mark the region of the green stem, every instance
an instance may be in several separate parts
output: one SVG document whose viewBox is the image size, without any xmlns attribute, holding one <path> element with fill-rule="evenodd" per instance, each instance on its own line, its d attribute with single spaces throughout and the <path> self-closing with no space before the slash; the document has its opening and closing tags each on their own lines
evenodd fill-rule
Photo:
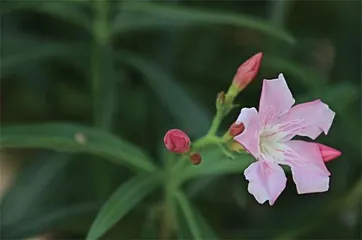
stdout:
<svg viewBox="0 0 362 240">
<path fill-rule="evenodd" d="M 94 9 L 93 32 L 93 36 L 94 40 L 92 52 L 92 63 L 93 71 L 92 78 L 93 90 L 96 94 L 99 89 L 100 73 L 99 64 L 100 66 L 99 59 L 99 50 L 98 52 L 99 45 L 106 45 L 108 37 L 107 18 L 107 2 L 102 0 L 95 0 L 94 5 Z"/>
<path fill-rule="evenodd" d="M 94 108 L 94 121 L 95 125 L 104 129 L 110 128 L 109 127 L 111 112 L 109 107 L 110 103 L 110 97 L 113 94 L 107 89 L 112 87 L 110 83 L 104 81 L 110 81 L 109 76 L 110 69 L 112 62 L 109 52 L 111 52 L 109 42 L 110 33 L 108 23 L 108 2 L 105 0 L 95 0 L 93 7 L 94 14 L 93 25 L 93 40 L 91 60 L 92 60 L 92 84 Z"/>
<path fill-rule="evenodd" d="M 93 22 L 93 33 L 96 40 L 99 44 L 107 44 L 109 38 L 108 17 L 108 4 L 107 0 L 95 0 L 94 5 L 94 10 L 95 18 Z"/>
<path fill-rule="evenodd" d="M 176 186 L 172 177 L 172 168 L 173 162 L 167 161 L 166 160 L 165 166 L 166 182 L 164 186 L 164 195 L 163 212 L 161 226 L 161 239 L 170 239 L 171 237 L 172 231 L 171 233 L 174 216 L 173 209 L 174 204 L 173 195 L 173 191 L 175 190 Z"/>
<path fill-rule="evenodd" d="M 217 144 L 221 143 L 222 139 L 214 135 L 207 135 L 203 137 L 194 142 L 192 148 L 193 151 L 197 151 L 203 148 L 208 146 Z"/>
<path fill-rule="evenodd" d="M 222 141 L 222 139 L 216 136 L 211 136 L 207 135 L 199 139 L 192 144 L 192 151 L 198 152 L 201 149 L 210 146 L 220 144 Z M 176 174 L 177 176 L 177 172 L 178 172 L 189 163 L 187 160 L 188 156 L 189 155 L 185 155 L 181 157 L 180 158 L 172 167 L 171 172 Z"/>
<path fill-rule="evenodd" d="M 109 112 L 107 112 L 109 108 L 105 107 L 105 90 L 102 85 L 102 81 L 104 81 L 104 74 L 107 70 L 104 69 L 104 65 L 107 65 L 107 61 L 109 61 L 109 55 L 103 50 L 107 48 L 109 36 L 108 21 L 108 2 L 105 0 L 94 0 L 93 11 L 92 32 L 93 36 L 91 54 L 91 68 L 93 103 L 93 117 L 94 125 L 103 129 L 108 130 L 108 118 Z M 95 187 L 99 193 L 100 197 L 108 196 L 110 186 L 107 178 L 101 177 L 99 178 L 95 177 Z M 95 176 L 106 172 L 105 166 L 102 162 L 94 161 L 92 166 Z M 111 95 L 108 91 L 107 95 Z"/>
<path fill-rule="evenodd" d="M 223 110 L 221 109 L 217 109 L 216 115 L 215 116 L 212 122 L 212 124 L 207 134 L 207 136 L 215 136 L 221 123 L 223 116 Z"/>
</svg>

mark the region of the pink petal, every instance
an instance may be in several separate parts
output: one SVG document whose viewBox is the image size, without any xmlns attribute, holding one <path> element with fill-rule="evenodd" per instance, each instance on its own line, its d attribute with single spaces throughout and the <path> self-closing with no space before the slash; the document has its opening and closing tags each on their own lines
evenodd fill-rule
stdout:
<svg viewBox="0 0 362 240">
<path fill-rule="evenodd" d="M 263 85 L 262 90 L 259 107 L 259 110 L 261 125 L 264 126 L 272 125 L 277 118 L 290 110 L 295 101 L 292 95 L 284 78 L 283 74 L 279 74 L 278 79 L 266 80 L 263 81 Z"/>
<path fill-rule="evenodd" d="M 238 124 L 243 123 L 245 128 L 241 134 L 240 134 L 233 138 L 242 145 L 249 152 L 256 158 L 259 156 L 259 137 L 260 125 L 258 113 L 256 109 L 254 108 L 243 108 L 240 113 L 237 119 L 236 124 Z"/>
<path fill-rule="evenodd" d="M 262 160 L 260 160 L 251 164 L 244 172 L 245 177 L 249 182 L 248 189 L 249 193 L 253 195 L 257 201 L 261 204 L 268 200 L 270 205 L 273 205 L 276 200 L 281 193 L 284 189 L 286 185 L 286 178 L 285 174 L 283 170 L 279 165 L 272 163 L 268 163 Z"/>
<path fill-rule="evenodd" d="M 326 192 L 329 188 L 329 179 L 330 173 L 326 167 L 322 158 L 321 153 L 317 144 L 315 143 L 308 142 L 296 140 L 292 140 L 285 143 L 288 149 L 286 151 L 284 156 L 287 163 L 291 168 L 293 179 L 296 185 L 298 193 L 301 194 L 319 192 Z"/>
<path fill-rule="evenodd" d="M 300 127 L 295 128 L 291 131 L 290 138 L 296 135 L 307 136 L 314 140 L 317 137 L 323 132 L 327 134 L 330 128 L 334 118 L 335 114 L 327 105 L 320 100 L 315 100 L 307 103 L 299 104 L 291 108 L 289 112 L 280 118 L 277 122 L 284 125 L 290 125 L 294 122 L 298 122 Z"/>
</svg>

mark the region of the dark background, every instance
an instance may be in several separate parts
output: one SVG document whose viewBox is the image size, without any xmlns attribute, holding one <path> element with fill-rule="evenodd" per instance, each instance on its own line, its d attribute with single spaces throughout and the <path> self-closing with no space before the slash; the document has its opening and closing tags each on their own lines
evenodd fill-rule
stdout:
<svg viewBox="0 0 362 240">
<path fill-rule="evenodd" d="M 258 106 L 262 78 L 274 78 L 282 71 L 298 103 L 320 98 L 336 112 L 336 118 L 328 136 L 320 136 L 317 141 L 341 150 L 343 156 L 327 164 L 332 174 L 330 192 L 298 196 L 291 180 L 273 207 L 258 204 L 247 191 L 247 183 L 242 173 L 199 178 L 184 186 L 189 198 L 220 237 L 239 239 L 261 238 L 278 239 L 361 239 L 361 233 L 361 72 L 361 1 L 355 1 L 145 1 L 111 1 L 103 3 L 88 1 L 14 1 L 1 1 L 1 125 L 59 122 L 68 122 L 91 126 L 111 132 L 140 147 L 158 163 L 163 149 L 162 137 L 169 128 L 182 128 L 193 140 L 206 133 L 212 119 L 217 93 L 228 88 L 238 66 L 255 53 L 263 52 L 264 56 L 258 76 L 240 95 L 236 101 L 243 106 Z M 24 238 L 46 233 L 62 239 L 84 238 L 99 208 L 115 189 L 134 173 L 128 169 L 89 154 L 71 154 L 50 150 L 13 149 L 1 151 L 2 181 L 8 188 L 2 195 L 2 234 L 3 239 Z M 156 211 L 154 206 L 162 192 L 156 191 L 123 218 L 107 235 L 109 239 L 139 239 L 149 212 Z M 226 130 L 239 113 L 237 109 L 222 123 L 222 130 Z M 150 240 L 155 237 L 145 234 Z"/>
</svg>

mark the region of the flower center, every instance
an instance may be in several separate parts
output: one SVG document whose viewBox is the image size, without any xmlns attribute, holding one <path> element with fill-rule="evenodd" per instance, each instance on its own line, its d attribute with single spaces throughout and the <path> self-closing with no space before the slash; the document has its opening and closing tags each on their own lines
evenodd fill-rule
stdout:
<svg viewBox="0 0 362 240">
<path fill-rule="evenodd" d="M 285 145 L 283 139 L 284 135 L 286 135 L 281 132 L 278 132 L 278 129 L 272 128 L 267 128 L 262 130 L 259 136 L 260 152 L 264 160 L 270 160 L 277 163 L 282 163 L 284 160 L 284 153 Z"/>
</svg>

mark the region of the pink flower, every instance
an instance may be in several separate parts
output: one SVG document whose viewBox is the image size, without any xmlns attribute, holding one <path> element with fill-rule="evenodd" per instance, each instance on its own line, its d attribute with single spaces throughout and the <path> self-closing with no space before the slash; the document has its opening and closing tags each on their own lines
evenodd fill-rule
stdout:
<svg viewBox="0 0 362 240">
<path fill-rule="evenodd" d="M 164 143 L 167 149 L 172 152 L 179 153 L 185 153 L 189 151 L 190 147 L 190 139 L 187 134 L 182 131 L 178 129 L 172 129 L 168 131 L 167 132 L 164 137 Z"/>
<path fill-rule="evenodd" d="M 269 80 L 264 80 L 259 107 L 259 112 L 254 108 L 243 108 L 241 111 L 236 123 L 243 123 L 245 127 L 244 131 L 233 138 L 238 142 L 251 154 L 258 160 L 253 163 L 245 170 L 244 175 L 249 182 L 248 190 L 260 204 L 268 200 L 272 206 L 286 186 L 286 176 L 280 164 L 286 165 L 290 166 L 293 177 L 295 183 L 299 194 L 328 191 L 329 185 L 329 178 L 330 174 L 325 165 L 323 159 L 323 152 L 320 151 L 320 146 L 316 143 L 297 140 L 291 140 L 295 135 L 306 136 L 312 139 L 316 138 L 323 132 L 327 134 L 333 121 L 335 114 L 326 104 L 319 100 L 313 101 L 293 106 L 295 102 L 282 73 L 277 79 Z"/>
<path fill-rule="evenodd" d="M 234 75 L 233 83 L 238 89 L 242 89 L 246 87 L 255 77 L 258 73 L 262 57 L 262 53 L 260 52 L 252 57 L 242 64 L 240 65 L 235 76 Z"/>
<path fill-rule="evenodd" d="M 341 154 L 341 152 L 335 149 L 325 145 L 318 143 L 317 144 L 318 146 L 323 158 L 324 162 L 328 162 L 340 156 Z"/>
</svg>

